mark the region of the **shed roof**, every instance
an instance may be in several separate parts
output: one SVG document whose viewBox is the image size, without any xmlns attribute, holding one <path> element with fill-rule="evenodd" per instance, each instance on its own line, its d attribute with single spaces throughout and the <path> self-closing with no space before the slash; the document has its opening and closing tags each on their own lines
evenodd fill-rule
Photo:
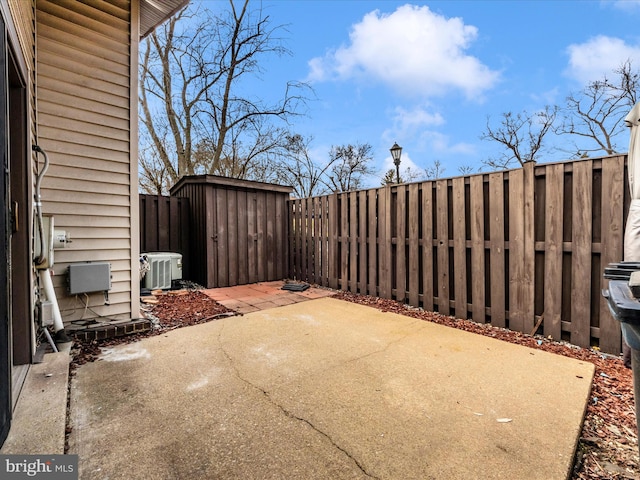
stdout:
<svg viewBox="0 0 640 480">
<path fill-rule="evenodd" d="M 152 32 L 156 27 L 172 16 L 189 3 L 190 0 L 140 0 L 140 38 L 142 39 Z"/>
<path fill-rule="evenodd" d="M 170 190 L 172 195 L 179 191 L 184 186 L 190 184 L 205 184 L 215 186 L 221 186 L 229 188 L 249 189 L 258 190 L 265 190 L 289 194 L 293 191 L 293 187 L 275 184 L 238 179 L 206 174 L 202 175 L 182 176 L 178 181 Z"/>
</svg>

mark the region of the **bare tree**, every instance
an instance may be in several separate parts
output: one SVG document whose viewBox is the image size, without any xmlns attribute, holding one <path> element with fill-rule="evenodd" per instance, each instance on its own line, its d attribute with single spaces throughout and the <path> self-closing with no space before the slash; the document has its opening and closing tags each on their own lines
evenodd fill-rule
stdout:
<svg viewBox="0 0 640 480">
<path fill-rule="evenodd" d="M 371 163 L 373 159 L 372 152 L 372 147 L 369 143 L 361 144 L 360 143 L 337 146 L 332 146 L 329 156 L 329 161 L 331 168 L 327 175 L 325 182 L 326 186 L 333 192 L 340 192 L 356 190 L 361 188 L 364 178 L 373 174 Z"/>
<path fill-rule="evenodd" d="M 424 169 L 426 177 L 429 180 L 441 178 L 446 168 L 444 167 L 439 159 L 436 159 L 431 166 L 427 167 Z"/>
<path fill-rule="evenodd" d="M 331 161 L 324 164 L 319 164 L 312 158 L 310 147 L 313 137 L 306 138 L 299 134 L 292 134 L 287 136 L 287 140 L 281 158 L 275 165 L 277 182 L 289 185 L 294 188 L 294 195 L 299 198 L 306 198 L 327 193 L 328 190 L 325 182 L 328 169 L 332 166 Z"/>
<path fill-rule="evenodd" d="M 393 168 L 386 171 L 381 180 L 381 185 L 383 186 L 396 184 L 397 182 L 396 174 L 396 170 Z M 402 184 L 404 181 L 401 176 L 399 180 Z"/>
<path fill-rule="evenodd" d="M 305 105 L 307 85 L 290 82 L 285 87 L 281 99 L 273 103 L 240 93 L 241 79 L 262 74 L 262 64 L 272 55 L 284 55 L 289 53 L 276 34 L 281 27 L 272 27 L 268 16 L 263 15 L 261 8 L 251 9 L 249 0 L 239 1 L 230 0 L 228 11 L 216 15 L 196 4 L 183 10 L 150 35 L 141 48 L 140 81 L 140 112 L 141 130 L 148 133 L 155 161 L 146 160 L 147 167 L 160 161 L 171 184 L 181 176 L 199 173 L 233 174 L 245 178 L 249 176 L 250 164 L 261 159 L 272 149 L 281 147 L 282 132 L 272 125 L 274 121 L 287 122 L 291 117 L 299 114 Z M 147 177 L 146 169 L 142 168 L 141 177 Z M 199 155 L 194 155 L 199 145 Z"/>
<path fill-rule="evenodd" d="M 624 117 L 637 101 L 637 95 L 640 84 L 640 73 L 633 70 L 631 60 L 627 60 L 615 71 L 612 80 L 606 76 L 602 79 L 589 83 L 581 92 L 572 94 L 567 97 L 562 123 L 556 131 L 557 135 L 567 134 L 576 138 L 571 149 L 562 149 L 577 158 L 597 152 L 610 155 L 621 152 L 616 142 L 617 137 L 626 132 L 624 121 Z"/>
<path fill-rule="evenodd" d="M 536 162 L 539 154 L 545 151 L 545 138 L 552 129 L 556 119 L 558 111 L 558 106 L 546 106 L 543 110 L 530 114 L 525 111 L 518 113 L 507 112 L 502 114 L 502 119 L 499 127 L 492 127 L 488 118 L 485 132 L 481 135 L 480 139 L 495 141 L 505 147 L 506 151 L 497 158 L 490 158 L 482 162 L 493 169 L 506 169 L 515 164 L 523 165 L 528 162 Z"/>
<path fill-rule="evenodd" d="M 468 165 L 463 165 L 458 167 L 458 171 L 461 175 L 466 176 L 473 174 L 474 170 L 474 168 L 472 166 Z"/>
<path fill-rule="evenodd" d="M 149 146 L 150 142 L 146 142 L 141 137 L 141 145 L 138 156 L 139 158 L 139 188 L 142 193 L 156 195 L 160 195 L 166 193 L 170 188 L 172 184 L 169 178 L 168 173 L 164 164 L 158 157 L 157 151 Z"/>
</svg>

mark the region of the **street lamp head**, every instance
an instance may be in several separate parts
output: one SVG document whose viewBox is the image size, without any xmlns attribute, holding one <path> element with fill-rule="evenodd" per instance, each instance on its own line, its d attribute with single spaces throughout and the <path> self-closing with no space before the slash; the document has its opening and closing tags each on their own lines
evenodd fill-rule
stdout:
<svg viewBox="0 0 640 480">
<path fill-rule="evenodd" d="M 396 143 L 394 143 L 390 150 L 395 166 L 399 166 L 400 162 L 400 159 L 402 151 L 402 147 L 401 147 Z"/>
</svg>

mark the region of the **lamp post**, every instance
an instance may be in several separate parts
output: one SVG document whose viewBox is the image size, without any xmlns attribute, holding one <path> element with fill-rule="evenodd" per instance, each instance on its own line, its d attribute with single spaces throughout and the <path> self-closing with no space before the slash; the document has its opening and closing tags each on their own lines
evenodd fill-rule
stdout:
<svg viewBox="0 0 640 480">
<path fill-rule="evenodd" d="M 399 173 L 400 159 L 402 151 L 402 147 L 401 147 L 396 143 L 394 141 L 394 145 L 393 145 L 390 150 L 393 160 L 393 161 L 396 167 L 396 178 L 398 185 L 400 182 L 400 177 Z"/>
</svg>

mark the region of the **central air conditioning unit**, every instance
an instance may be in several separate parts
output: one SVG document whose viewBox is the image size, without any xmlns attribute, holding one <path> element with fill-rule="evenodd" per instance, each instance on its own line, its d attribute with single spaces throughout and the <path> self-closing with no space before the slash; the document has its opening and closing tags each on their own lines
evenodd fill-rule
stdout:
<svg viewBox="0 0 640 480">
<path fill-rule="evenodd" d="M 141 254 L 146 256 L 149 263 L 149 270 L 146 274 L 143 280 L 145 288 L 152 290 L 159 289 L 170 289 L 172 286 L 172 281 L 182 279 L 182 254 L 174 253 L 158 252 L 160 253 L 147 253 Z"/>
</svg>

